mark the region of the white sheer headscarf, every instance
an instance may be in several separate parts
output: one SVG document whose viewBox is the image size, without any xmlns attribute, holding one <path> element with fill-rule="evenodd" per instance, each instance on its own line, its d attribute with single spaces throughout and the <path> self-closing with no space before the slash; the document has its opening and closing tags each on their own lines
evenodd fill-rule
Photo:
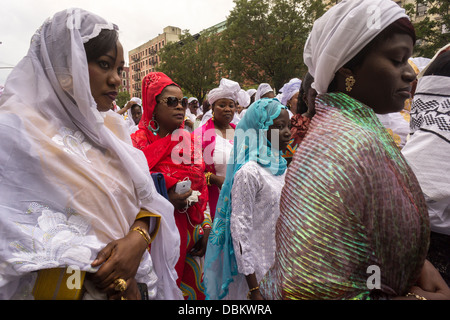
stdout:
<svg viewBox="0 0 450 320">
<path fill-rule="evenodd" d="M 326 93 L 337 71 L 360 52 L 365 46 L 390 24 L 401 18 L 408 18 L 404 9 L 391 0 L 343 0 L 327 11 L 323 16 L 316 20 L 304 48 L 304 61 L 308 68 L 309 73 L 314 77 L 314 82 L 311 86 L 320 94 Z"/>
<path fill-rule="evenodd" d="M 173 217 L 173 206 L 157 192 L 150 175 L 145 157 L 141 151 L 133 147 L 125 123 L 121 116 L 111 111 L 100 113 L 91 94 L 87 59 L 83 44 L 98 35 L 102 29 L 115 30 L 116 26 L 95 15 L 80 9 L 69 9 L 57 13 L 45 22 L 32 38 L 29 51 L 13 70 L 5 83 L 5 90 L 0 100 L 0 164 L 0 231 L 2 235 L 0 255 L 0 298 L 11 298 L 23 285 L 24 279 L 37 270 L 73 265 L 92 273 L 90 265 L 97 254 L 106 244 L 127 234 L 141 208 L 161 215 L 161 225 L 152 245 L 151 255 L 144 255 L 139 272 L 152 290 L 157 282 L 158 294 L 150 296 L 169 299 L 182 298 L 175 283 L 176 275 L 174 267 L 178 259 L 179 236 Z"/>
</svg>

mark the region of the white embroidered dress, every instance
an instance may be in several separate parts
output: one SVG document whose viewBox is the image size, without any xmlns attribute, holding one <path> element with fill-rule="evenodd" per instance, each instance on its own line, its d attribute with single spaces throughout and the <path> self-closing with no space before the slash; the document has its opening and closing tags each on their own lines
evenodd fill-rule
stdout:
<svg viewBox="0 0 450 320">
<path fill-rule="evenodd" d="M 241 274 L 248 275 L 254 273 L 259 282 L 274 262 L 276 246 L 275 239 L 275 225 L 280 213 L 279 207 L 281 192 L 284 185 L 285 173 L 278 176 L 273 175 L 254 161 L 249 161 L 235 174 L 232 190 L 232 211 L 230 221 L 230 226 L 238 269 Z M 231 283 L 228 298 L 233 299 L 246 299 L 248 287 L 243 276 L 240 283 Z"/>
<path fill-rule="evenodd" d="M 149 173 L 146 160 L 142 152 L 132 146 L 129 133 L 121 116 L 111 111 L 100 113 L 91 93 L 86 55 L 83 44 L 98 35 L 102 29 L 116 29 L 102 18 L 80 9 L 69 9 L 57 13 L 45 22 L 33 37 L 28 54 L 21 60 L 8 77 L 0 103 L 0 299 L 33 299 L 33 290 L 39 270 L 52 268 L 63 269 L 70 267 L 89 272 L 96 272 L 90 265 L 100 250 L 110 242 L 125 237 L 142 208 L 160 216 L 161 223 L 152 245 L 152 253 L 144 253 L 135 279 L 148 285 L 149 298 L 169 299 L 182 298 L 176 283 L 174 267 L 178 257 L 179 236 L 176 231 L 172 205 L 157 192 Z M 93 290 L 90 298 L 107 298 Z"/>
</svg>

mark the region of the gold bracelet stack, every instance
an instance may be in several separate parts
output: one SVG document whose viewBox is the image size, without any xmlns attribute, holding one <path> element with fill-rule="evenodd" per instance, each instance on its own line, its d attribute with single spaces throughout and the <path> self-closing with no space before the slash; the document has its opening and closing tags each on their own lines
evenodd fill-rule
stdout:
<svg viewBox="0 0 450 320">
<path fill-rule="evenodd" d="M 414 297 L 419 300 L 427 300 L 426 298 L 417 294 L 413 293 L 407 293 L 406 296 L 409 297 L 411 296 Z"/>
<path fill-rule="evenodd" d="M 132 229 L 131 230 L 131 231 L 135 231 L 141 234 L 144 239 L 147 243 L 147 245 L 150 245 L 151 241 L 150 235 L 149 235 L 147 231 L 140 227 L 136 227 Z"/>
<path fill-rule="evenodd" d="M 211 186 L 210 179 L 210 178 L 212 174 L 212 172 L 206 172 L 205 175 L 206 181 L 208 186 Z"/>
<path fill-rule="evenodd" d="M 249 290 L 248 294 L 247 295 L 247 299 L 250 300 L 251 298 L 251 293 L 254 291 L 259 290 L 259 286 L 255 287 Z"/>
</svg>

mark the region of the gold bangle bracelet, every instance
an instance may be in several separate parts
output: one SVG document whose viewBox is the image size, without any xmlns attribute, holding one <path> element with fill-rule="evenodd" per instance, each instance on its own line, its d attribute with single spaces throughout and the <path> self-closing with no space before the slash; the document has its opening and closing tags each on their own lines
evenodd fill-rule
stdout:
<svg viewBox="0 0 450 320">
<path fill-rule="evenodd" d="M 132 229 L 131 230 L 131 231 L 135 231 L 141 234 L 145 241 L 146 241 L 147 245 L 150 245 L 151 241 L 151 239 L 149 235 L 145 230 L 140 227 L 136 227 Z"/>
<path fill-rule="evenodd" d="M 255 287 L 249 290 L 248 294 L 247 295 L 247 299 L 250 300 L 251 298 L 251 293 L 254 291 L 259 290 L 259 286 Z"/>
<path fill-rule="evenodd" d="M 210 185 L 211 187 L 210 178 L 212 174 L 212 172 L 206 172 L 205 174 L 206 182 L 209 187 Z"/>
<path fill-rule="evenodd" d="M 406 296 L 409 297 L 414 297 L 419 300 L 427 300 L 426 298 L 417 294 L 413 293 L 407 293 Z"/>
</svg>

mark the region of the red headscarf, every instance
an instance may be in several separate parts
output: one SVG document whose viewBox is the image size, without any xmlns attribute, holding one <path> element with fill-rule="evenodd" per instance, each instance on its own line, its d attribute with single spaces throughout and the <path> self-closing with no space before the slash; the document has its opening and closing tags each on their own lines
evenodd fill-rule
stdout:
<svg viewBox="0 0 450 320">
<path fill-rule="evenodd" d="M 167 86 L 172 85 L 179 86 L 163 73 L 159 72 L 153 72 L 145 76 L 142 83 L 143 87 L 143 115 L 139 124 L 139 129 L 131 137 L 134 146 L 144 152 L 149 166 L 150 172 L 159 172 L 163 174 L 165 178 L 167 189 L 171 188 L 178 182 L 187 178 L 192 181 L 191 189 L 200 191 L 201 195 L 198 202 L 187 210 L 190 220 L 194 224 L 198 224 L 203 222 L 208 196 L 208 192 L 204 174 L 205 165 L 203 159 L 200 148 L 195 148 L 191 134 L 184 130 L 179 130 L 177 136 L 171 134 L 165 137 L 160 137 L 159 134 L 155 135 L 147 128 L 151 125 L 154 127 L 152 120 L 154 110 L 157 104 L 156 98 Z M 172 157 L 176 152 L 186 160 L 188 164 L 184 163 L 178 164 L 174 163 Z M 183 129 L 185 124 L 182 124 L 179 129 Z M 173 151 L 176 146 L 178 148 Z M 177 151 L 179 147 L 181 151 Z"/>
</svg>

